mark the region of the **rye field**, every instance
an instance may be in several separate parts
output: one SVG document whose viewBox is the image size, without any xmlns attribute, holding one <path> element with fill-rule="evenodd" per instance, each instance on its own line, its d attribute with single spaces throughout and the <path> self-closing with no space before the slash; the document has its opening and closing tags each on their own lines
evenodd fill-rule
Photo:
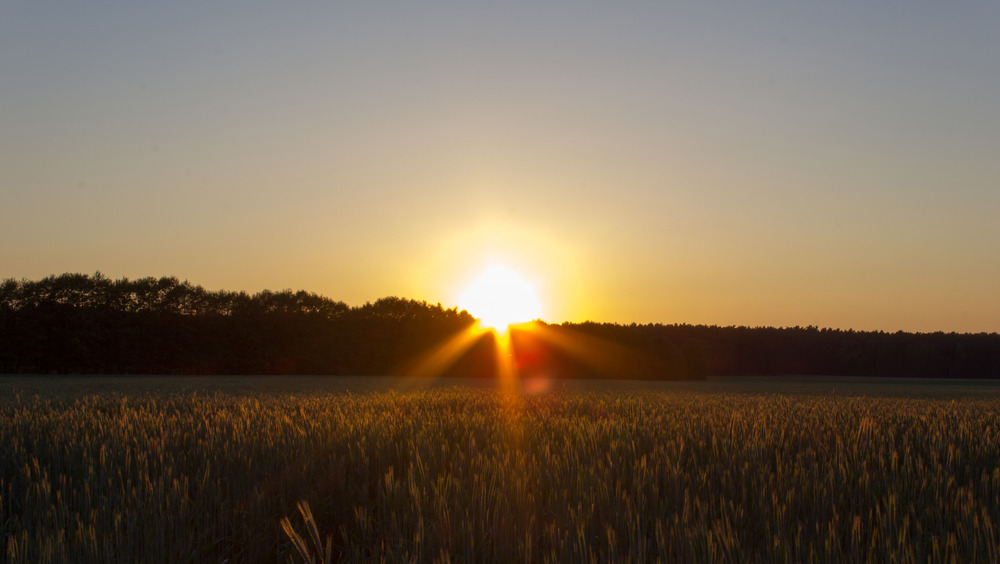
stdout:
<svg viewBox="0 0 1000 564">
<path fill-rule="evenodd" d="M 514 383 L 507 386 L 453 382 L 411 383 L 376 379 L 98 378 L 0 377 L 0 537 L 7 562 L 288 562 L 315 561 L 520 562 L 611 561 L 646 562 L 998 562 L 1000 557 L 1000 389 L 996 383 L 930 384 L 812 379 L 750 379 L 688 383 Z"/>
</svg>

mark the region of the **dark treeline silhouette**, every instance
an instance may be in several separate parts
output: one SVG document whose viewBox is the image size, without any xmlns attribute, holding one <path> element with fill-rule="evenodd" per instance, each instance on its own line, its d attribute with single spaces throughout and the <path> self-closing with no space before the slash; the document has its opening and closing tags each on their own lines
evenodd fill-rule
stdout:
<svg viewBox="0 0 1000 564">
<path fill-rule="evenodd" d="M 132 374 L 317 374 L 376 375 L 409 373 L 443 346 L 469 331 L 476 321 L 468 312 L 393 296 L 355 307 L 307 291 L 265 291 L 251 295 L 244 292 L 210 291 L 173 277 L 112 280 L 98 273 L 52 276 L 36 281 L 9 279 L 0 284 L 0 373 Z M 431 363 L 433 374 L 476 377 L 497 377 L 506 362 L 524 376 L 637 378 L 642 379 L 700 379 L 708 375 L 844 375 L 967 378 L 1000 378 L 1000 334 L 864 332 L 813 328 L 727 327 L 686 325 L 581 323 L 547 324 L 539 321 L 527 328 L 512 330 L 508 349 L 499 348 L 492 333 L 473 334 L 446 363 Z"/>
<path fill-rule="evenodd" d="M 303 291 L 265 291 L 252 295 L 243 292 L 209 291 L 173 277 L 111 280 L 99 273 L 93 275 L 69 274 L 32 281 L 5 280 L 0 287 L 0 371 L 8 373 L 212 374 L 386 374 L 475 321 L 468 313 L 393 297 L 356 307 Z"/>
<path fill-rule="evenodd" d="M 663 344 L 650 347 L 676 360 L 678 353 L 672 343 L 684 343 L 681 352 L 695 363 L 704 362 L 707 374 L 727 376 L 768 375 L 823 375 L 940 378 L 1000 378 L 1000 333 L 920 333 L 821 329 L 813 326 L 784 328 L 731 326 L 727 327 L 677 324 L 624 325 L 583 323 L 574 326 L 599 335 L 608 335 L 618 332 L 633 332 L 632 340 Z"/>
</svg>

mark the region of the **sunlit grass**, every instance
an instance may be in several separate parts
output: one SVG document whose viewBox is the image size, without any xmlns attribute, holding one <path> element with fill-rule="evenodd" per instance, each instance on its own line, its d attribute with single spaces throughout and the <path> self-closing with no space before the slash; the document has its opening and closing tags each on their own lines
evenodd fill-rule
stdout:
<svg viewBox="0 0 1000 564">
<path fill-rule="evenodd" d="M 302 553 L 325 555 L 328 535 L 334 560 L 579 561 L 998 561 L 1000 502 L 1000 404 L 994 399 L 956 400 L 679 393 L 567 393 L 519 395 L 499 390 L 454 389 L 356 394 L 159 393 L 29 397 L 15 395 L 0 399 L 0 536 L 8 562 L 125 561 L 285 561 Z M 295 545 L 286 530 L 306 531 Z"/>
</svg>

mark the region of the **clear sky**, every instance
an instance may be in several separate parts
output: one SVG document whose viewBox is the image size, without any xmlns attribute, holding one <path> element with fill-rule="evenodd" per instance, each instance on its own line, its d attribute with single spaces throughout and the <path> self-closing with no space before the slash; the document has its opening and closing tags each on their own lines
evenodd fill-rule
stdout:
<svg viewBox="0 0 1000 564">
<path fill-rule="evenodd" d="M 100 271 L 111 277 L 176 276 L 215 290 L 307 289 L 355 305 L 390 294 L 454 305 L 465 286 L 492 263 L 502 263 L 536 286 L 545 319 L 827 327 L 927 331 L 1000 331 L 1000 2 L 663 2 L 641 1 L 375 2 L 59 2 L 18 0 L 0 3 L 0 277 L 36 279 L 51 274 Z"/>
</svg>

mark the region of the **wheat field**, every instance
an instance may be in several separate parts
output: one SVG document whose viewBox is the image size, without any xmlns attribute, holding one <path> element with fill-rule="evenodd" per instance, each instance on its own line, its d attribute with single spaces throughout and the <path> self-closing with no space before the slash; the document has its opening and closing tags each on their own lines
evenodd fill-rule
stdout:
<svg viewBox="0 0 1000 564">
<path fill-rule="evenodd" d="M 963 562 L 1000 560 L 1000 401 L 993 395 L 897 397 L 881 395 L 721 392 L 677 390 L 560 390 L 531 394 L 492 388 L 448 386 L 396 391 L 257 390 L 250 384 L 241 387 L 81 391 L 56 385 L 2 394 L 0 401 L 0 539 L 8 562 L 287 562 L 328 555 L 343 561 L 497 562 L 628 561 L 819 562 L 832 561 Z"/>
</svg>

